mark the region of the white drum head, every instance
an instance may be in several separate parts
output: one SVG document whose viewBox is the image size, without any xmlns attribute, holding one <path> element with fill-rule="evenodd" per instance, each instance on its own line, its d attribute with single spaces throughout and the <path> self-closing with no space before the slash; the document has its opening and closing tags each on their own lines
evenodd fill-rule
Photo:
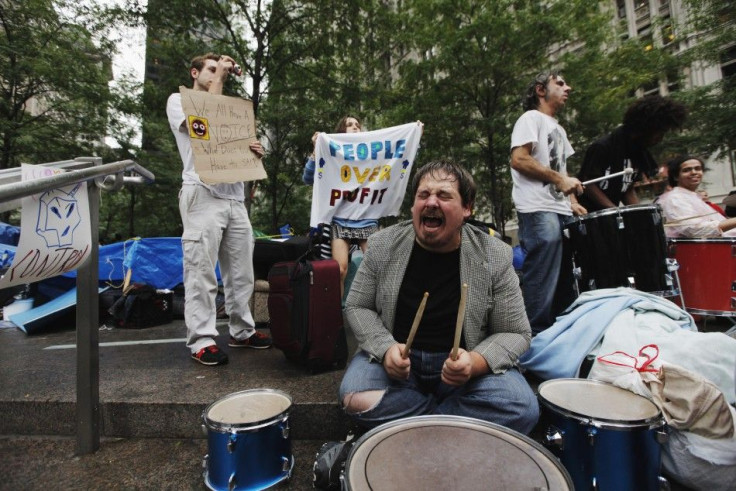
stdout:
<svg viewBox="0 0 736 491">
<path fill-rule="evenodd" d="M 606 421 L 627 422 L 647 421 L 658 417 L 660 412 L 656 405 L 647 399 L 629 391 L 604 382 L 584 379 L 554 379 L 542 383 L 539 387 L 539 395 L 543 402 L 574 415 Z"/>
<path fill-rule="evenodd" d="M 572 489 L 572 484 L 568 474 L 552 454 L 528 438 L 511 430 L 475 419 L 450 416 L 422 416 L 400 420 L 380 426 L 363 436 L 355 445 L 346 464 L 346 481 L 348 489 L 359 490 L 373 489 L 377 490 L 450 489 L 473 490 L 504 489 Z"/>
<path fill-rule="evenodd" d="M 210 405 L 205 412 L 205 420 L 209 423 L 234 426 L 255 424 L 265 422 L 274 418 L 287 411 L 291 405 L 291 398 L 280 391 L 262 390 L 248 390 L 227 395 Z"/>
</svg>

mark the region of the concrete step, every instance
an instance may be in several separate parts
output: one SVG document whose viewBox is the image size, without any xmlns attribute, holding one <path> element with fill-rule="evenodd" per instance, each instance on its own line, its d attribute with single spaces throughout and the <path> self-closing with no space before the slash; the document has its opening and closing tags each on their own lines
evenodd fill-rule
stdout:
<svg viewBox="0 0 736 491">
<path fill-rule="evenodd" d="M 290 423 L 293 439 L 326 441 L 344 438 L 347 428 L 347 420 L 337 406 L 337 392 L 344 369 L 313 375 L 287 361 L 281 352 L 275 349 L 262 350 L 227 348 L 227 325 L 220 321 L 218 344 L 228 352 L 230 360 L 226 366 L 206 367 L 193 361 L 184 345 L 186 330 L 181 320 L 170 324 L 138 330 L 113 329 L 100 331 L 99 365 L 100 433 L 103 437 L 180 439 L 203 438 L 202 414 L 206 407 L 227 394 L 250 389 L 278 389 L 291 396 Z M 76 436 L 76 334 L 74 330 L 64 329 L 30 337 L 18 329 L 0 329 L 0 435 L 35 435 Z"/>
</svg>

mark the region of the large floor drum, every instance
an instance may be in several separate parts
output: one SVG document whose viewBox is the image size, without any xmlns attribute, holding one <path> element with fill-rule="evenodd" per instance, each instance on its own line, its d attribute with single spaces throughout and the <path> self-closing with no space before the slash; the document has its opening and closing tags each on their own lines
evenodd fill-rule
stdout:
<svg viewBox="0 0 736 491">
<path fill-rule="evenodd" d="M 343 489 L 360 491 L 367 490 L 428 490 L 433 489 L 484 490 L 492 489 L 505 490 L 537 489 L 560 490 L 573 489 L 570 477 L 554 456 L 539 444 L 521 434 L 501 426 L 470 418 L 437 415 L 412 417 L 384 424 L 368 432 L 356 442 L 349 455 L 343 476 Z"/>
<path fill-rule="evenodd" d="M 677 294 L 672 274 L 669 270 L 667 259 L 667 248 L 661 211 L 657 205 L 633 205 L 623 207 L 606 209 L 577 217 L 565 227 L 569 234 L 572 248 L 578 287 L 580 292 L 605 288 L 630 287 L 646 292 L 664 296 L 673 296 Z"/>
<path fill-rule="evenodd" d="M 666 436 L 665 423 L 658 408 L 649 400 L 634 393 L 603 382 L 583 379 L 553 379 L 540 384 L 538 394 L 542 411 L 542 423 L 546 431 L 546 444 L 560 459 L 572 477 L 575 488 L 580 490 L 595 489 L 603 491 L 610 490 L 658 490 L 666 481 L 660 477 L 661 457 L 660 441 Z"/>
<path fill-rule="evenodd" d="M 736 238 L 714 238 L 710 239 L 668 239 L 669 256 L 677 261 L 679 286 L 684 300 L 684 308 L 693 314 L 729 317 L 736 317 Z"/>
<path fill-rule="evenodd" d="M 255 490 L 264 489 L 290 477 L 294 462 L 289 431 L 289 411 L 292 402 L 290 397 L 283 392 L 267 389 L 253 389 L 229 394 L 211 404 L 203 413 L 204 428 L 208 437 L 208 454 L 205 458 L 204 480 L 207 488 L 214 490 Z"/>
</svg>

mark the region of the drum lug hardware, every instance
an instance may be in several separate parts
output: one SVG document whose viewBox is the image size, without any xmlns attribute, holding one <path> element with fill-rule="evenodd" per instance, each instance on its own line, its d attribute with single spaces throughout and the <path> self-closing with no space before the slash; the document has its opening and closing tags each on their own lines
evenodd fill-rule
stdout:
<svg viewBox="0 0 736 491">
<path fill-rule="evenodd" d="M 237 440 L 237 435 L 234 433 L 230 433 L 230 435 L 227 444 L 227 449 L 229 453 L 233 453 L 235 450 L 235 448 Z"/>
<path fill-rule="evenodd" d="M 736 297 L 731 297 L 731 308 L 732 310 L 736 310 Z"/>
<path fill-rule="evenodd" d="M 290 459 L 286 457 L 282 457 L 282 470 L 283 472 L 287 472 L 291 470 L 291 464 Z"/>
<path fill-rule="evenodd" d="M 630 288 L 636 289 L 636 282 L 634 277 L 632 276 L 627 277 L 627 279 Z"/>
<path fill-rule="evenodd" d="M 588 285 L 590 290 L 596 290 L 596 284 L 594 279 L 590 279 L 588 283 L 590 284 Z"/>
<path fill-rule="evenodd" d="M 581 268 L 579 267 L 574 267 L 573 269 L 573 273 L 574 277 L 576 280 L 580 280 L 582 276 Z"/>
<path fill-rule="evenodd" d="M 209 435 L 208 434 L 208 430 L 206 426 L 206 425 L 202 424 L 204 425 L 201 425 L 202 430 L 205 436 Z"/>
<path fill-rule="evenodd" d="M 671 274 L 665 274 L 664 277 L 666 286 L 671 287 L 674 285 L 673 279 Z"/>
<path fill-rule="evenodd" d="M 237 483 L 235 477 L 235 473 L 232 473 L 228 481 L 228 489 L 229 491 L 233 491 L 237 485 Z"/>
<path fill-rule="evenodd" d="M 578 230 L 579 230 L 582 235 L 587 235 L 587 231 L 585 223 L 580 223 Z"/>
<path fill-rule="evenodd" d="M 655 437 L 656 441 L 660 444 L 664 444 L 668 442 L 669 437 L 668 433 L 666 429 L 660 429 L 655 432 Z"/>
<path fill-rule="evenodd" d="M 736 245 L 732 245 L 731 247 L 731 251 L 732 257 L 736 257 Z"/>
<path fill-rule="evenodd" d="M 597 429 L 593 427 L 589 427 L 587 431 L 590 446 L 594 446 L 595 444 L 595 437 L 597 433 Z"/>
<path fill-rule="evenodd" d="M 619 215 L 616 220 L 617 220 L 617 225 L 619 230 L 620 229 L 621 230 L 625 228 L 623 217 Z"/>
<path fill-rule="evenodd" d="M 210 455 L 206 454 L 203 459 L 202 465 L 203 469 L 206 472 L 208 470 L 208 466 L 209 456 Z"/>
<path fill-rule="evenodd" d="M 671 258 L 667 258 L 666 260 L 667 270 L 671 272 L 674 272 L 679 270 L 679 264 L 677 260 L 678 259 Z"/>
<path fill-rule="evenodd" d="M 732 281 L 732 286 L 731 288 L 732 292 L 736 292 L 736 281 L 734 281 L 733 283 Z"/>
<path fill-rule="evenodd" d="M 658 479 L 659 489 L 663 491 L 670 491 L 670 485 L 668 480 L 663 476 L 658 476 Z"/>
<path fill-rule="evenodd" d="M 289 438 L 290 430 L 288 420 L 287 420 L 282 428 L 282 436 L 284 439 L 288 439 Z"/>
<path fill-rule="evenodd" d="M 557 428 L 551 426 L 546 430 L 545 440 L 545 444 L 549 446 L 557 446 L 560 450 L 564 450 L 564 434 Z"/>
</svg>

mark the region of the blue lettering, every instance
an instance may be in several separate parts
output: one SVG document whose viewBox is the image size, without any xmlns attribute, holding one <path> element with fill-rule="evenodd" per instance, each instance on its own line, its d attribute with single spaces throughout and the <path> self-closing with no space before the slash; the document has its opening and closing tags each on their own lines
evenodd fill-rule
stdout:
<svg viewBox="0 0 736 491">
<path fill-rule="evenodd" d="M 367 144 L 363 143 L 359 143 L 357 147 L 357 157 L 361 160 L 366 160 L 368 157 L 368 148 Z"/>
<path fill-rule="evenodd" d="M 353 145 L 351 144 L 345 144 L 343 146 L 344 160 L 349 161 L 351 161 L 355 160 L 354 153 Z"/>
<path fill-rule="evenodd" d="M 393 158 L 393 154 L 391 151 L 391 141 L 387 140 L 386 142 L 385 140 L 385 151 L 384 158 L 388 159 Z"/>
<path fill-rule="evenodd" d="M 383 145 L 382 142 L 378 141 L 373 141 L 375 142 L 371 142 L 371 159 L 376 161 L 378 157 L 378 153 L 383 149 Z"/>
<path fill-rule="evenodd" d="M 332 141 L 329 142 L 330 155 L 333 157 L 337 156 L 336 155 L 336 153 L 339 149 L 340 148 L 339 145 Z"/>
<path fill-rule="evenodd" d="M 396 142 L 396 145 L 395 158 L 402 158 L 403 156 L 403 152 L 405 149 L 406 144 L 406 140 L 402 139 Z"/>
</svg>

